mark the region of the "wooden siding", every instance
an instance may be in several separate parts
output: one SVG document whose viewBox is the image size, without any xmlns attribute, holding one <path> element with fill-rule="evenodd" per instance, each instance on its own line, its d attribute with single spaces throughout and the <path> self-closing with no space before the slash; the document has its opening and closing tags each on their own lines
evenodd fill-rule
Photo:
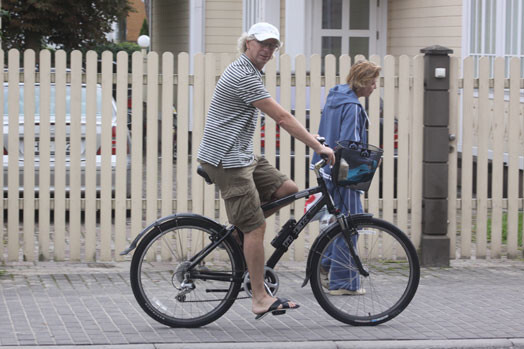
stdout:
<svg viewBox="0 0 524 349">
<path fill-rule="evenodd" d="M 176 55 L 180 52 L 187 52 L 189 49 L 189 1 L 156 0 L 152 2 L 152 15 L 154 19 L 152 25 L 152 44 L 151 49 L 161 55 L 163 52 L 172 52 Z"/>
<path fill-rule="evenodd" d="M 396 55 L 406 54 L 412 56 L 420 53 L 420 49 L 429 46 L 438 44 L 453 49 L 455 55 L 461 55 L 462 31 L 462 0 L 444 0 L 440 1 L 422 0 L 389 0 L 388 5 L 388 29 L 387 54 Z"/>
<path fill-rule="evenodd" d="M 237 40 L 242 32 L 242 0 L 232 0 L 228 1 L 216 0 L 207 0 L 205 7 L 205 52 L 210 53 L 233 53 L 237 52 Z"/>
</svg>

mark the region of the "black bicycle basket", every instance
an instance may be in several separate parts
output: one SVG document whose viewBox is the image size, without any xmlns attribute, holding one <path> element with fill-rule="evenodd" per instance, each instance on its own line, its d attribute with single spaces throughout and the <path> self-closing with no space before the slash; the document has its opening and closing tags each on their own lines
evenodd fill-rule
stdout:
<svg viewBox="0 0 524 349">
<path fill-rule="evenodd" d="M 367 191 L 369 188 L 372 180 L 377 168 L 381 165 L 383 150 L 375 146 L 348 140 L 337 141 L 335 149 L 335 154 L 336 160 L 331 172 L 333 182 L 338 186 L 347 187 L 354 190 Z"/>
</svg>

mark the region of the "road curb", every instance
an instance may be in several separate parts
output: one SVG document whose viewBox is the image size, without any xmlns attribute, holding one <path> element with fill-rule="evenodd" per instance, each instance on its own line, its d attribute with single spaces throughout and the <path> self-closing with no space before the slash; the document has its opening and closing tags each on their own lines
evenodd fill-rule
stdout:
<svg viewBox="0 0 524 349">
<path fill-rule="evenodd" d="M 59 346 L 39 346 L 40 348 L 49 349 L 183 349 L 289 349 L 290 347 L 302 349 L 375 349 L 473 349 L 524 349 L 524 338 L 496 338 L 492 339 L 473 339 L 451 340 L 397 340 L 375 341 L 321 341 L 317 342 L 313 341 L 309 342 L 239 342 L 217 343 L 193 343 L 147 344 L 111 345 Z M 34 346 L 0 346 L 1 349 L 34 349 Z"/>
<path fill-rule="evenodd" d="M 383 341 L 362 341 L 336 342 L 337 346 L 336 349 L 352 349 L 356 348 L 363 349 L 373 348 L 388 349 L 437 349 L 442 348 L 471 349 L 520 348 L 524 348 L 524 339 L 505 339 L 471 339 L 449 340 L 405 340 Z"/>
</svg>

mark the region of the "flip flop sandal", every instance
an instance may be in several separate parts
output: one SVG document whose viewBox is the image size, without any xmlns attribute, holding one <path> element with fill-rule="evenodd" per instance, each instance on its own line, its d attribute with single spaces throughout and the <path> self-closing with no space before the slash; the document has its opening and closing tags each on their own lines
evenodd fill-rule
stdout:
<svg viewBox="0 0 524 349">
<path fill-rule="evenodd" d="M 286 310 L 291 310 L 299 308 L 299 305 L 297 304 L 293 307 L 289 307 L 289 300 L 285 299 L 277 298 L 277 299 L 268 309 L 268 310 L 262 313 L 256 315 L 255 320 L 259 320 L 266 316 L 267 314 L 271 313 L 276 316 L 277 315 L 282 315 L 286 313 Z M 278 307 L 282 305 L 282 309 Z"/>
</svg>

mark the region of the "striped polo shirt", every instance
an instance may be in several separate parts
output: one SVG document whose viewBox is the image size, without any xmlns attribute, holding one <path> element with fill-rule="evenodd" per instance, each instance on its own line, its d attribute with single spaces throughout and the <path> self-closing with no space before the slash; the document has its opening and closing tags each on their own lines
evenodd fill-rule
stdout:
<svg viewBox="0 0 524 349">
<path fill-rule="evenodd" d="M 257 123 L 258 115 L 257 109 L 251 104 L 255 101 L 271 97 L 263 84 L 261 72 L 254 66 L 246 55 L 242 54 L 239 58 L 229 65 L 221 76 L 218 82 L 212 98 L 206 120 L 203 137 L 198 151 L 198 160 L 217 166 L 222 162 L 223 168 L 234 168 L 247 166 L 254 160 L 253 145 L 253 138 Z"/>
</svg>

